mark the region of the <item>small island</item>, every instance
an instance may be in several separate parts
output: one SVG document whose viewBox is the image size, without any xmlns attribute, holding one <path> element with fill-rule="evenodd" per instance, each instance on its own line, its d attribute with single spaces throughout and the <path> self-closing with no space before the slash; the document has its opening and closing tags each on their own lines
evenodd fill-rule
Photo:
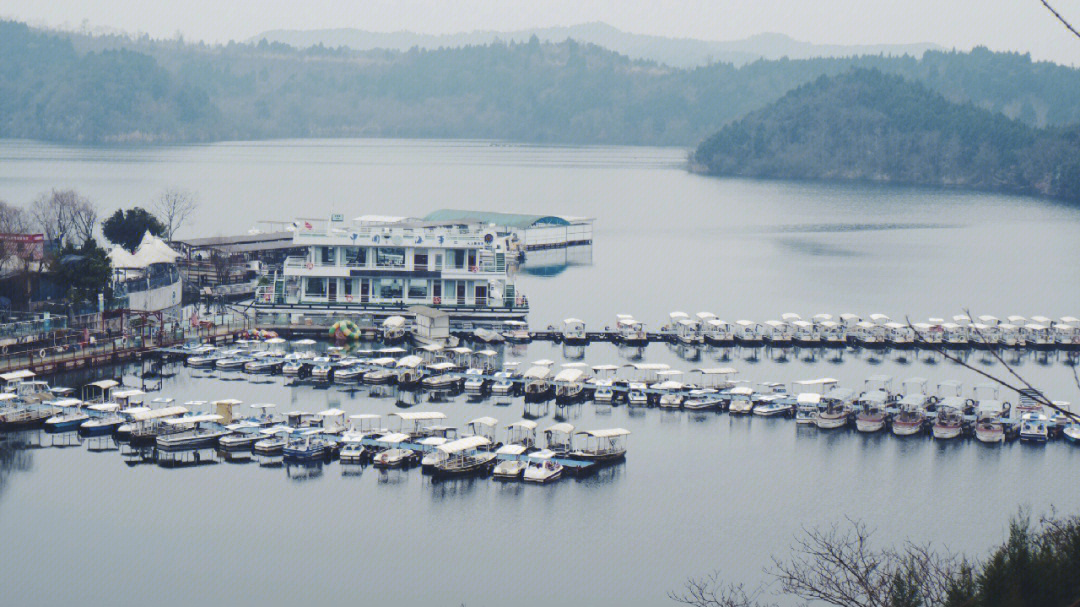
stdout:
<svg viewBox="0 0 1080 607">
<path fill-rule="evenodd" d="M 718 176 L 815 180 L 860 180 L 968 188 L 1080 200 L 1080 127 L 1037 128 L 967 103 L 955 103 L 918 83 L 870 69 L 855 69 L 836 76 L 824 76 L 791 91 L 777 101 L 726 126 L 703 141 L 691 155 L 692 170 Z"/>
</svg>

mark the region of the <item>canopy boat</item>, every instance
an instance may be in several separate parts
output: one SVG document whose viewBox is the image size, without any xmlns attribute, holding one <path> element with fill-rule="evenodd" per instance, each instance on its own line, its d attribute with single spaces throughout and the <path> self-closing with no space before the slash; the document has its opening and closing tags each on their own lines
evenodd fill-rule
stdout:
<svg viewBox="0 0 1080 607">
<path fill-rule="evenodd" d="M 765 417 L 773 417 L 785 415 L 790 415 L 796 405 L 790 395 L 782 394 L 769 394 L 756 397 L 752 414 Z"/>
<path fill-rule="evenodd" d="M 525 385 L 524 394 L 527 401 L 535 401 L 544 400 L 550 397 L 554 389 L 553 385 L 549 379 L 551 371 L 549 367 L 544 365 L 536 365 L 527 370 L 523 377 L 525 381 Z"/>
<path fill-rule="evenodd" d="M 545 438 L 545 444 L 547 449 L 561 455 L 565 455 L 572 451 L 572 443 L 574 426 L 565 422 L 561 422 L 552 425 L 543 431 Z"/>
<path fill-rule="evenodd" d="M 536 430 L 538 425 L 535 421 L 523 419 L 506 426 L 507 436 L 506 444 L 518 444 L 530 449 L 535 448 L 536 440 Z"/>
<path fill-rule="evenodd" d="M 67 398 L 48 402 L 47 404 L 56 413 L 44 421 L 45 431 L 56 432 L 62 432 L 75 429 L 90 419 L 90 415 L 83 411 L 83 401 L 72 398 Z"/>
<path fill-rule="evenodd" d="M 189 409 L 185 406 L 168 406 L 160 408 L 134 407 L 121 411 L 128 421 L 117 428 L 117 438 L 126 438 L 133 443 L 154 442 L 158 436 L 182 430 L 183 428 L 163 423 L 167 420 L 178 418 L 189 413 Z"/>
<path fill-rule="evenodd" d="M 483 397 L 486 391 L 488 380 L 485 378 L 482 369 L 470 369 L 465 372 L 464 391 L 467 395 L 473 398 L 479 398 Z"/>
<path fill-rule="evenodd" d="M 417 355 L 408 355 L 397 360 L 395 364 L 396 378 L 398 385 L 404 388 L 411 388 L 419 385 L 423 377 L 423 358 Z"/>
<path fill-rule="evenodd" d="M 1009 406 L 1000 400 L 992 399 L 979 399 L 976 409 L 976 417 L 974 433 L 976 439 L 981 442 L 991 444 L 1004 442 L 1006 437 L 1003 420 L 1009 416 Z"/>
<path fill-rule="evenodd" d="M 395 434 L 405 434 L 406 438 L 421 438 L 429 436 L 436 435 L 436 426 L 432 426 L 433 422 L 437 422 L 445 419 L 447 417 L 442 412 L 432 411 L 397 411 L 389 414 L 389 417 L 397 418 L 399 421 L 398 427 Z M 406 423 L 411 425 L 407 428 L 405 427 Z"/>
<path fill-rule="evenodd" d="M 735 340 L 745 345 L 760 345 L 763 341 L 763 329 L 761 324 L 751 320 L 737 320 L 734 327 L 734 334 Z"/>
<path fill-rule="evenodd" d="M 843 427 L 847 424 L 853 408 L 852 404 L 854 397 L 853 391 L 845 388 L 833 388 L 822 397 L 821 401 L 822 405 L 814 422 L 819 429 L 834 429 Z"/>
<path fill-rule="evenodd" d="M 1074 422 L 1064 428 L 1062 433 L 1066 441 L 1076 445 L 1080 445 L 1080 423 Z"/>
<path fill-rule="evenodd" d="M 264 428 L 257 431 L 260 437 L 253 445 L 253 451 L 255 454 L 271 456 L 282 454 L 284 447 L 288 444 L 289 436 L 295 430 L 288 426 L 272 426 L 274 427 Z"/>
<path fill-rule="evenodd" d="M 382 324 L 382 339 L 385 344 L 395 344 L 403 342 L 407 335 L 406 326 L 406 319 L 402 316 L 396 314 L 385 319 Z"/>
<path fill-rule="evenodd" d="M 87 409 L 96 413 L 91 418 L 85 421 L 79 428 L 80 432 L 87 435 L 107 434 L 116 431 L 120 425 L 124 423 L 124 418 L 120 413 L 120 405 L 117 403 L 100 403 L 88 405 Z"/>
<path fill-rule="evenodd" d="M 490 344 L 504 343 L 504 337 L 499 332 L 483 327 L 479 327 L 473 330 L 473 338 L 480 342 Z"/>
<path fill-rule="evenodd" d="M 302 432 L 296 437 L 291 438 L 283 448 L 282 453 L 286 460 L 311 460 L 324 458 L 330 453 L 332 446 L 331 442 L 322 435 L 322 429 L 312 428 Z"/>
<path fill-rule="evenodd" d="M 832 320 L 825 320 L 815 324 L 815 329 L 819 337 L 819 343 L 828 346 L 839 346 L 845 344 L 847 340 L 847 329 L 841 324 Z"/>
<path fill-rule="evenodd" d="M 892 420 L 892 433 L 898 436 L 910 436 L 922 431 L 926 420 L 926 408 L 929 398 L 921 392 L 911 392 L 903 396 L 898 403 L 899 410 Z"/>
<path fill-rule="evenodd" d="M 333 370 L 333 365 L 331 359 L 328 357 L 323 356 L 313 359 L 312 362 L 311 377 L 316 379 L 325 380 L 329 379 Z"/>
<path fill-rule="evenodd" d="M 883 390 L 872 390 L 864 393 L 857 399 L 855 420 L 857 431 L 865 433 L 873 433 L 884 429 L 886 422 L 886 407 L 889 397 L 888 393 Z"/>
<path fill-rule="evenodd" d="M 571 452 L 570 456 L 574 458 L 601 463 L 616 461 L 624 459 L 626 454 L 625 437 L 629 435 L 631 431 L 621 428 L 611 428 L 613 429 L 589 430 L 578 432 L 577 436 L 584 437 L 585 444 Z"/>
<path fill-rule="evenodd" d="M 699 320 L 684 317 L 677 319 L 674 323 L 675 338 L 677 342 L 686 345 L 699 345 L 704 343 L 704 337 Z"/>
<path fill-rule="evenodd" d="M 521 478 L 528 465 L 528 461 L 523 456 L 527 450 L 526 445 L 510 443 L 502 446 L 495 451 L 495 455 L 501 459 L 495 466 L 493 470 L 493 478 L 500 480 L 516 480 Z"/>
<path fill-rule="evenodd" d="M 796 396 L 796 415 L 795 420 L 797 425 L 815 425 L 818 417 L 821 403 L 821 394 L 810 392 L 805 393 L 801 393 Z"/>
<path fill-rule="evenodd" d="M 646 390 L 647 388 L 645 384 L 641 382 L 630 382 L 628 386 L 627 401 L 630 406 L 647 406 L 649 399 Z"/>
<path fill-rule="evenodd" d="M 259 431 L 265 426 L 250 420 L 243 420 L 224 426 L 231 433 L 221 437 L 218 442 L 219 446 L 226 451 L 244 451 L 253 448 L 254 444 L 265 437 Z"/>
<path fill-rule="evenodd" d="M 789 345 L 794 341 L 796 333 L 796 328 L 786 321 L 782 320 L 767 320 L 763 326 L 763 332 L 764 340 L 771 345 L 778 346 L 785 346 Z"/>
<path fill-rule="evenodd" d="M 597 403 L 611 403 L 614 399 L 615 395 L 614 388 L 614 382 L 610 379 L 599 379 L 594 382 L 593 400 Z"/>
<path fill-rule="evenodd" d="M 617 339 L 621 344 L 634 347 L 648 345 L 648 336 L 644 324 L 635 320 L 630 315 L 617 315 L 616 322 Z"/>
<path fill-rule="evenodd" d="M 251 373 L 272 373 L 281 370 L 284 364 L 284 355 L 280 352 L 263 352 L 257 353 L 253 359 L 244 364 L 244 371 Z"/>
<path fill-rule="evenodd" d="M 448 458 L 447 454 L 436 448 L 450 441 L 444 436 L 429 436 L 417 441 L 422 449 L 429 449 L 421 458 L 421 468 L 423 472 L 428 473 L 432 472 L 437 464 Z"/>
<path fill-rule="evenodd" d="M 253 360 L 253 358 L 246 354 L 237 353 L 231 356 L 225 357 L 220 359 L 215 362 L 215 368 L 223 370 L 236 370 L 243 369 L 247 363 Z"/>
<path fill-rule="evenodd" d="M 555 396 L 556 402 L 562 404 L 576 402 L 584 398 L 584 393 L 586 374 L 582 369 L 575 367 L 561 369 L 554 377 Z"/>
<path fill-rule="evenodd" d="M 557 454 L 553 451 L 546 449 L 534 453 L 529 456 L 529 462 L 523 473 L 523 479 L 525 482 L 542 483 L 552 482 L 560 478 L 563 470 L 563 466 L 554 460 Z"/>
<path fill-rule="evenodd" d="M 790 328 L 791 340 L 800 345 L 817 345 L 821 340 L 820 325 L 805 320 L 799 319 L 790 322 Z"/>
<path fill-rule="evenodd" d="M 489 445 L 495 443 L 495 436 L 498 420 L 489 416 L 484 416 L 469 421 L 466 425 L 466 430 L 465 437 L 474 436 L 480 436 L 487 440 Z"/>
<path fill-rule="evenodd" d="M 490 446 L 491 441 L 483 436 L 475 435 L 465 437 L 441 445 L 435 448 L 447 456 L 444 460 L 437 462 L 434 467 L 433 474 L 437 476 L 459 476 L 488 473 L 495 466 L 496 454 L 483 448 Z"/>
<path fill-rule="evenodd" d="M 1019 435 L 1020 440 L 1027 442 L 1044 443 L 1048 441 L 1049 437 L 1049 418 L 1044 413 L 1032 411 L 1022 414 Z"/>
<path fill-rule="evenodd" d="M 584 321 L 576 318 L 568 318 L 563 320 L 561 335 L 562 341 L 569 345 L 583 345 L 589 343 Z"/>
<path fill-rule="evenodd" d="M 176 431 L 156 435 L 156 443 L 159 449 L 188 449 L 211 445 L 215 444 L 219 439 L 229 433 L 227 429 L 216 424 L 224 418 L 220 415 L 214 414 L 205 414 L 164 419 L 162 423 Z M 209 427 L 203 426 L 204 423 L 214 424 Z"/>
<path fill-rule="evenodd" d="M 754 402 L 754 393 L 753 389 L 746 386 L 738 386 L 728 391 L 728 410 L 730 414 L 737 415 L 748 415 L 752 413 Z"/>
<path fill-rule="evenodd" d="M 493 382 L 491 388 L 492 394 L 499 396 L 503 396 L 514 393 L 516 384 L 513 380 L 514 372 L 505 370 L 495 373 Z"/>
<path fill-rule="evenodd" d="M 970 327 L 953 322 L 946 322 L 941 324 L 942 336 L 942 344 L 950 348 L 961 348 L 966 347 L 969 343 Z"/>
<path fill-rule="evenodd" d="M 368 371 L 366 367 L 358 362 L 344 363 L 334 368 L 334 380 L 340 382 L 360 382 L 364 377 Z"/>
<path fill-rule="evenodd" d="M 457 366 L 449 361 L 427 365 L 427 369 L 433 374 L 424 377 L 421 383 L 424 388 L 436 390 L 454 390 L 461 386 L 463 382 L 461 378 L 450 374 Z"/>
<path fill-rule="evenodd" d="M 528 329 L 527 323 L 523 321 L 513 320 L 508 320 L 503 322 L 504 328 L 502 334 L 506 341 L 512 343 L 527 343 L 531 341 L 531 334 Z"/>
<path fill-rule="evenodd" d="M 657 403 L 660 408 L 679 408 L 683 406 L 686 398 L 686 387 L 683 383 L 672 380 L 665 380 L 650 387 L 659 394 Z"/>
<path fill-rule="evenodd" d="M 185 364 L 190 367 L 198 368 L 207 367 L 215 367 L 218 361 L 226 358 L 226 352 L 219 350 L 209 350 L 196 355 L 188 356 L 185 360 Z"/>
<path fill-rule="evenodd" d="M 316 414 L 318 419 L 322 434 L 334 435 L 342 433 L 348 429 L 346 421 L 346 412 L 340 409 L 334 408 L 330 408 Z"/>
<path fill-rule="evenodd" d="M 386 356 L 370 360 L 369 365 L 374 365 L 374 367 L 363 374 L 363 380 L 365 384 L 374 385 L 384 385 L 392 383 L 397 380 L 398 374 L 394 367 L 395 367 L 398 361 L 392 357 Z"/>
<path fill-rule="evenodd" d="M 717 318 L 713 318 L 705 321 L 704 337 L 704 341 L 713 345 L 731 344 L 734 340 L 734 332 L 731 324 L 723 320 Z"/>
</svg>

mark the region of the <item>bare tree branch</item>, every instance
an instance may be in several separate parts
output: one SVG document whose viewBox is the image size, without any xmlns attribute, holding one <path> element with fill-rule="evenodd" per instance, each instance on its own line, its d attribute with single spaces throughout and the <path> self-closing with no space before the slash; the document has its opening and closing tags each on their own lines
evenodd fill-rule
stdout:
<svg viewBox="0 0 1080 607">
<path fill-rule="evenodd" d="M 155 214 L 165 223 L 167 240 L 172 241 L 175 233 L 179 230 L 197 209 L 199 205 L 196 195 L 190 191 L 177 188 L 169 188 L 163 191 L 154 205 Z"/>
<path fill-rule="evenodd" d="M 1055 18 L 1059 21 L 1074 35 L 1080 38 L 1080 33 L 1057 11 L 1051 6 L 1047 0 L 1040 0 L 1044 7 L 1052 13 Z"/>
<path fill-rule="evenodd" d="M 694 607 L 775 607 L 775 605 L 760 602 L 757 597 L 763 592 L 761 588 L 748 593 L 745 589 L 743 584 L 725 584 L 717 571 L 700 578 L 688 578 L 681 592 L 668 592 L 668 598 L 673 601 Z"/>
</svg>

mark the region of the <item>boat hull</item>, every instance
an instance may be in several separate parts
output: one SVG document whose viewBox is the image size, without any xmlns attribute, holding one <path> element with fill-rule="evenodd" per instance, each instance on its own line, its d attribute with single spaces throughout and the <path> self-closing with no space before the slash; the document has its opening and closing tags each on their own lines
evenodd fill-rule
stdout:
<svg viewBox="0 0 1080 607">
<path fill-rule="evenodd" d="M 844 427 L 847 423 L 847 416 L 835 416 L 819 415 L 815 421 L 816 426 L 820 429 L 836 429 Z"/>
<path fill-rule="evenodd" d="M 922 421 L 917 422 L 894 422 L 892 426 L 892 431 L 894 435 L 901 436 L 910 436 L 919 433 L 922 429 Z"/>
<path fill-rule="evenodd" d="M 1005 434 L 1004 429 L 999 426 L 992 427 L 976 426 L 975 431 L 975 438 L 980 442 L 989 444 L 1002 443 L 1005 441 Z"/>
<path fill-rule="evenodd" d="M 882 430 L 885 426 L 885 421 L 884 417 L 876 418 L 862 418 L 856 417 L 856 427 L 857 431 L 865 433 L 874 433 Z"/>
</svg>

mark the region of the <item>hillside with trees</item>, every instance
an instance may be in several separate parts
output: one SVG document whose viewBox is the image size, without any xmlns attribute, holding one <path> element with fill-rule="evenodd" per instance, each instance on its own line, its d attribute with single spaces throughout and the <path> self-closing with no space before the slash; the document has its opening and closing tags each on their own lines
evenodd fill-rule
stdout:
<svg viewBox="0 0 1080 607">
<path fill-rule="evenodd" d="M 702 136 L 774 101 L 792 89 L 821 77 L 845 73 L 853 68 L 872 68 L 919 82 L 954 102 L 971 104 L 1038 126 L 1080 123 L 1080 71 L 1013 53 L 927 51 L 922 57 L 875 55 L 835 58 L 758 60 L 741 65 L 720 62 L 688 70 L 628 57 L 598 46 L 569 40 L 553 43 L 530 40 L 427 50 L 355 50 L 317 45 L 304 49 L 266 41 L 217 45 L 114 35 L 43 32 L 15 22 L 0 22 L 0 137 L 41 139 L 62 142 L 181 142 L 244 139 L 327 137 L 394 137 L 487 138 L 513 141 L 590 144 L 695 145 Z"/>
<path fill-rule="evenodd" d="M 1080 127 L 1038 128 L 970 104 L 957 104 L 920 84 L 874 70 L 858 69 L 836 76 L 822 77 L 794 90 L 772 104 L 720 129 L 700 144 L 691 158 L 696 170 L 715 175 L 794 179 L 861 180 L 962 187 L 1080 200 Z"/>
</svg>

